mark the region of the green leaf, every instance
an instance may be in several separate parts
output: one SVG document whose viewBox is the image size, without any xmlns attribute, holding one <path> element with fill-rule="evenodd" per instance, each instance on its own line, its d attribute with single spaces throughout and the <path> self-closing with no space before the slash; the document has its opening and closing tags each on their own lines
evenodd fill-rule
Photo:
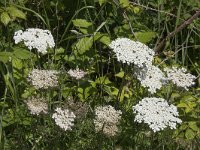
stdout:
<svg viewBox="0 0 200 150">
<path fill-rule="evenodd" d="M 191 95 L 187 95 L 185 96 L 180 100 L 187 101 L 193 101 L 197 99 L 193 96 Z"/>
<path fill-rule="evenodd" d="M 120 2 L 120 6 L 121 4 L 122 8 L 128 7 L 129 5 L 129 0 L 119 0 Z"/>
<path fill-rule="evenodd" d="M 20 69 L 22 69 L 23 65 L 21 60 L 16 58 L 13 58 L 12 61 L 13 68 Z"/>
<path fill-rule="evenodd" d="M 111 83 L 111 81 L 107 78 L 109 77 L 104 76 L 102 77 L 100 77 L 95 80 L 95 83 L 98 84 L 106 84 L 106 85 Z"/>
<path fill-rule="evenodd" d="M 11 19 L 7 12 L 2 12 L 1 15 L 1 21 L 6 27 L 7 25 L 11 20 Z"/>
<path fill-rule="evenodd" d="M 108 46 L 111 42 L 111 40 L 108 34 L 102 34 L 98 32 L 97 32 L 94 37 L 95 42 L 97 40 L 104 44 Z"/>
<path fill-rule="evenodd" d="M 115 75 L 116 77 L 123 78 L 124 76 L 124 71 L 122 71 L 116 74 Z"/>
<path fill-rule="evenodd" d="M 77 51 L 79 54 L 83 54 L 84 53 L 92 47 L 93 43 L 93 39 L 88 37 L 85 37 L 81 39 L 74 45 L 75 54 Z"/>
<path fill-rule="evenodd" d="M 196 122 L 192 121 L 188 123 L 190 124 L 188 126 L 194 131 L 199 131 L 199 129 Z"/>
<path fill-rule="evenodd" d="M 22 59 L 30 59 L 32 55 L 33 57 L 34 54 L 33 53 L 27 50 L 22 48 L 16 47 L 15 49 L 14 47 L 14 52 L 13 53 L 17 58 Z"/>
<path fill-rule="evenodd" d="M 183 103 L 180 103 L 176 106 L 182 108 L 187 108 L 189 106 L 187 104 L 182 102 Z"/>
<path fill-rule="evenodd" d="M 11 52 L 0 52 L 0 61 L 4 63 L 7 63 L 12 57 L 13 56 Z"/>
<path fill-rule="evenodd" d="M 15 7 L 11 6 L 12 7 L 7 7 L 7 10 L 9 14 L 13 17 L 24 19 L 26 19 L 26 15 L 20 10 Z"/>
<path fill-rule="evenodd" d="M 135 35 L 139 41 L 143 43 L 147 43 L 151 41 L 152 39 L 156 37 L 156 33 L 154 32 L 136 32 Z"/>
<path fill-rule="evenodd" d="M 92 23 L 87 21 L 88 20 L 82 19 L 76 19 L 72 21 L 74 26 L 78 27 L 82 27 L 86 28 L 92 25 Z"/>
<path fill-rule="evenodd" d="M 185 137 L 190 140 L 193 139 L 194 139 L 195 135 L 196 136 L 195 132 L 191 129 L 187 129 L 185 133 Z"/>
</svg>

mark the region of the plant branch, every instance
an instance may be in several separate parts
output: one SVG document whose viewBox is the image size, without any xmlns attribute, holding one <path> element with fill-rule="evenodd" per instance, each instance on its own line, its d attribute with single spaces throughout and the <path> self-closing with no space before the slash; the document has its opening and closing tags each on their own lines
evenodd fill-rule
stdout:
<svg viewBox="0 0 200 150">
<path fill-rule="evenodd" d="M 196 11 L 196 13 L 185 21 L 178 27 L 172 32 L 169 33 L 158 45 L 157 47 L 156 45 L 155 51 L 160 51 L 161 49 L 165 44 L 167 40 L 168 39 L 172 38 L 172 37 L 182 30 L 184 28 L 191 24 L 193 21 L 194 20 L 199 16 L 200 16 L 200 10 Z"/>
</svg>

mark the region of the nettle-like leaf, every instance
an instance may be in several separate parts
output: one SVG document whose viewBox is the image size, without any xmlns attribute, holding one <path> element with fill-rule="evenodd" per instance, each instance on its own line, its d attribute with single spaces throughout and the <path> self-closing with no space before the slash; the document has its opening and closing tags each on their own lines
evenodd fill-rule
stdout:
<svg viewBox="0 0 200 150">
<path fill-rule="evenodd" d="M 73 47 L 75 53 L 83 54 L 84 53 L 90 49 L 92 47 L 93 43 L 93 39 L 88 37 L 85 37 L 79 40 L 78 41 Z"/>
<path fill-rule="evenodd" d="M 23 60 L 29 59 L 34 56 L 34 55 L 35 54 L 30 51 L 19 47 L 15 47 L 14 50 L 13 54 L 18 58 L 21 59 L 25 59 Z"/>
<path fill-rule="evenodd" d="M 8 13 L 6 12 L 2 12 L 0 18 L 1 16 L 1 21 L 6 27 L 8 24 L 11 20 L 11 19 Z"/>
<path fill-rule="evenodd" d="M 79 27 L 85 27 L 86 28 L 92 25 L 92 23 L 87 21 L 88 20 L 82 19 L 76 19 L 72 21 L 74 26 Z"/>
<path fill-rule="evenodd" d="M 105 34 L 97 32 L 94 37 L 95 42 L 96 41 L 99 41 L 104 44 L 108 46 L 111 42 L 111 40 L 108 34 Z"/>
<path fill-rule="evenodd" d="M 23 19 L 25 20 L 26 18 L 26 14 L 20 10 L 13 6 L 9 6 L 11 7 L 7 7 L 7 12 L 8 12 L 10 16 Z"/>
<path fill-rule="evenodd" d="M 92 23 L 84 19 L 76 19 L 72 21 L 74 26 L 77 28 L 84 34 L 92 33 L 93 32 L 92 29 Z"/>
<path fill-rule="evenodd" d="M 156 32 L 136 32 L 135 35 L 138 40 L 143 43 L 147 43 L 151 41 L 152 39 L 156 37 Z"/>
</svg>

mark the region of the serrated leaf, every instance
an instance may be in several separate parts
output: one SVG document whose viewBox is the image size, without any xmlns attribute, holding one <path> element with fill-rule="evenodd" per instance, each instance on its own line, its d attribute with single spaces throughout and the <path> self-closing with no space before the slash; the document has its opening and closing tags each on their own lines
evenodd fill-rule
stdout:
<svg viewBox="0 0 200 150">
<path fill-rule="evenodd" d="M 22 59 L 30 59 L 32 55 L 35 55 L 33 53 L 27 50 L 22 48 L 16 47 L 15 49 L 14 47 L 14 52 L 13 53 L 17 58 Z"/>
<path fill-rule="evenodd" d="M 82 27 L 86 28 L 92 25 L 92 23 L 87 21 L 88 20 L 82 19 L 76 19 L 72 21 L 74 26 L 78 27 Z"/>
<path fill-rule="evenodd" d="M 199 129 L 196 122 L 192 121 L 188 123 L 190 124 L 188 126 L 194 131 L 199 131 Z"/>
<path fill-rule="evenodd" d="M 187 129 L 185 133 L 185 137 L 190 140 L 193 139 L 194 139 L 195 135 L 196 136 L 195 132 L 191 129 Z"/>
<path fill-rule="evenodd" d="M 97 40 L 104 44 L 108 46 L 111 42 L 111 40 L 108 34 L 102 34 L 98 32 L 98 33 L 95 34 L 94 38 L 95 42 Z"/>
<path fill-rule="evenodd" d="M 20 10 L 15 7 L 11 6 L 12 7 L 7 7 L 7 10 L 9 14 L 13 17 L 24 19 L 26 19 L 26 17 L 25 13 L 24 13 Z"/>
<path fill-rule="evenodd" d="M 185 103 L 181 103 L 176 106 L 182 108 L 187 108 L 189 106 Z"/>
<path fill-rule="evenodd" d="M 12 61 L 13 68 L 22 69 L 23 65 L 21 60 L 16 58 L 13 58 Z M 16 73 L 16 75 L 17 75 L 17 74 Z"/>
<path fill-rule="evenodd" d="M 11 20 L 11 19 L 7 12 L 2 12 L 1 15 L 1 21 L 6 27 L 7 25 Z"/>
<path fill-rule="evenodd" d="M 4 63 L 7 63 L 13 55 L 12 54 L 11 52 L 0 52 L 0 61 Z"/>
<path fill-rule="evenodd" d="M 74 45 L 75 54 L 77 51 L 79 54 L 83 54 L 84 53 L 92 47 L 93 43 L 93 39 L 88 37 L 85 37 L 81 39 Z"/>
<path fill-rule="evenodd" d="M 156 37 L 156 33 L 154 32 L 136 32 L 135 35 L 139 41 L 143 43 L 147 43 L 151 41 L 152 39 Z"/>
<path fill-rule="evenodd" d="M 102 77 L 100 77 L 95 80 L 95 83 L 98 84 L 110 84 L 112 82 L 107 78 L 109 77 L 104 76 Z"/>
<path fill-rule="evenodd" d="M 193 101 L 197 99 L 191 95 L 187 95 L 185 96 L 180 100 L 187 101 Z"/>
<path fill-rule="evenodd" d="M 116 77 L 123 78 L 124 76 L 124 71 L 122 71 L 116 74 L 115 75 Z"/>
</svg>

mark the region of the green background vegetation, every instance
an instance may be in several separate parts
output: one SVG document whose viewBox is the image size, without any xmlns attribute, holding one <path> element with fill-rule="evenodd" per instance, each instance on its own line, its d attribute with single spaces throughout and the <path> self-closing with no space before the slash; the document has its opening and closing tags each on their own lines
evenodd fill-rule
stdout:
<svg viewBox="0 0 200 150">
<path fill-rule="evenodd" d="M 142 42 L 155 49 L 164 38 L 176 29 L 200 9 L 200 4 L 199 0 L 138 0 L 140 1 L 128 0 L 0 0 L 0 95 L 0 149 L 51 149 L 92 150 L 99 149 L 103 150 L 120 149 L 126 150 L 139 149 L 191 149 L 189 150 L 197 149 L 200 144 L 200 77 L 200 18 L 196 18 L 186 27 L 172 37 L 166 39 L 166 42 L 158 52 L 153 63 L 158 64 L 165 60 L 161 67 L 177 65 L 186 67 L 193 74 L 198 77 L 195 85 L 188 92 L 171 86 L 167 86 L 162 89 L 155 95 L 164 98 L 178 106 L 183 123 L 175 130 L 166 129 L 164 132 L 152 133 L 147 126 L 134 123 L 134 118 L 132 112 L 132 106 L 144 97 L 148 95 L 146 90 L 138 85 L 138 82 L 132 79 L 133 71 L 132 66 L 128 66 L 117 62 L 108 46 L 110 42 L 118 37 L 125 37 Z M 47 115 L 37 116 L 30 115 L 24 102 L 30 95 L 44 95 L 49 99 L 52 112 L 54 108 L 53 104 L 66 102 L 68 97 L 72 97 L 77 100 L 88 103 L 91 106 L 89 112 L 85 118 L 77 121 L 73 131 L 65 132 L 55 125 L 51 118 L 51 114 Z M 21 44 L 15 45 L 13 39 L 14 32 L 20 29 L 24 30 L 28 28 L 36 28 L 47 29 L 51 31 L 56 43 L 55 49 L 38 58 L 38 54 L 34 51 L 30 52 Z M 92 119 L 94 118 L 93 111 L 96 105 L 111 104 L 117 108 L 122 110 L 123 114 L 120 124 L 120 132 L 116 137 L 108 138 L 99 133 L 95 133 Z M 32 69 L 37 67 L 43 69 L 55 69 L 63 72 L 58 89 L 51 89 L 45 92 L 34 89 L 27 81 L 28 72 Z M 88 74 L 87 78 L 78 82 L 70 79 L 66 75 L 66 70 L 77 67 L 77 65 L 80 69 L 87 70 Z"/>
</svg>

